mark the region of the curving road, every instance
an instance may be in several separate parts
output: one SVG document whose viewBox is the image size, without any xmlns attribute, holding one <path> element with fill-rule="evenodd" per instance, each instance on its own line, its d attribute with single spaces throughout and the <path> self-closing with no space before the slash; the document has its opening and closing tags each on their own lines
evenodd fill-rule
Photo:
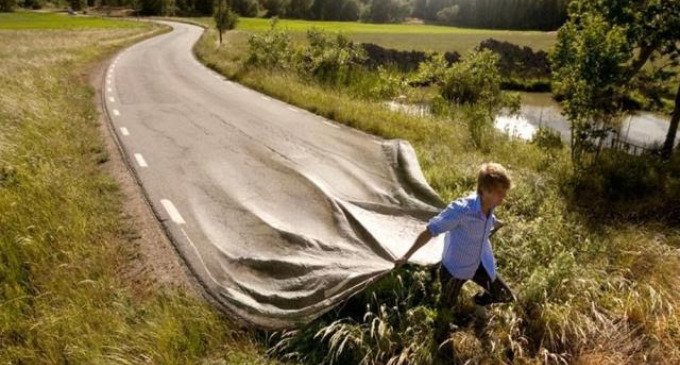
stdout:
<svg viewBox="0 0 680 365">
<path fill-rule="evenodd" d="M 379 139 L 359 131 L 339 125 L 226 80 L 197 62 L 190 50 L 204 30 L 193 25 L 169 23 L 174 31 L 138 44 L 119 54 L 109 67 L 103 88 L 107 111 L 118 140 L 154 211 L 162 222 L 178 251 L 205 289 L 225 310 L 248 323 L 267 328 L 289 328 L 311 321 L 392 269 L 394 259 L 406 251 L 425 221 L 445 205 L 424 180 L 412 148 L 404 141 Z M 419 251 L 412 261 L 423 264 L 438 262 L 443 244 L 440 238 Z"/>
</svg>

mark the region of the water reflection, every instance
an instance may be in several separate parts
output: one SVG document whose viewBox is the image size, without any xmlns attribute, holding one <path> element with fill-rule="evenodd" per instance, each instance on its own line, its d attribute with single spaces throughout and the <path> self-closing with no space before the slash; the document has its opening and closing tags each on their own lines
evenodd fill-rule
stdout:
<svg viewBox="0 0 680 365">
<path fill-rule="evenodd" d="M 570 139 L 570 129 L 568 121 L 561 113 L 561 108 L 557 102 L 553 100 L 551 93 L 520 93 L 522 102 L 519 114 L 515 116 L 501 115 L 496 117 L 494 125 L 498 130 L 502 130 L 511 135 L 529 141 L 540 127 L 545 127 L 559 132 L 566 141 Z M 640 146 L 646 146 L 663 143 L 668 129 L 670 117 L 647 112 L 639 112 L 623 118 L 617 130 L 621 140 Z M 422 116 L 430 114 L 429 106 L 422 104 L 407 104 L 391 101 L 385 104 L 391 110 L 399 111 L 409 114 Z M 680 141 L 680 134 L 675 142 Z"/>
</svg>

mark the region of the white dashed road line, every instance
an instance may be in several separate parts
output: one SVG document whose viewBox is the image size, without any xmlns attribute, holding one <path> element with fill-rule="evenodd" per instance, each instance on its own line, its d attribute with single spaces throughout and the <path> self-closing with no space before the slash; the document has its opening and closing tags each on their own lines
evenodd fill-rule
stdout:
<svg viewBox="0 0 680 365">
<path fill-rule="evenodd" d="M 123 136 L 129 136 L 130 134 L 127 128 L 125 127 L 121 127 L 120 130 Z"/>
<path fill-rule="evenodd" d="M 172 220 L 176 223 L 181 225 L 186 223 L 182 217 L 179 212 L 171 201 L 166 199 L 161 199 L 161 203 L 169 215 Z"/>
<path fill-rule="evenodd" d="M 116 109 L 115 110 L 114 108 L 113 113 L 115 116 L 120 116 L 120 112 Z"/>
<path fill-rule="evenodd" d="M 115 101 L 114 97 L 109 97 L 109 101 L 113 103 L 115 102 Z"/>
<path fill-rule="evenodd" d="M 142 155 L 138 153 L 135 153 L 134 156 L 136 160 L 140 167 L 148 167 L 148 165 Z"/>
</svg>

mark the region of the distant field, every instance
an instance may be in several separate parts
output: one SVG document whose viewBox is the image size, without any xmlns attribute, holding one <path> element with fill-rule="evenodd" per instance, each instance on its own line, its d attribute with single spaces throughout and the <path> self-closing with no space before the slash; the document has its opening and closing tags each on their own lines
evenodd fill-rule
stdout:
<svg viewBox="0 0 680 365">
<path fill-rule="evenodd" d="M 384 24 L 377 24 L 353 22 L 338 22 L 295 20 L 281 19 L 278 26 L 301 34 L 313 27 L 331 31 L 339 31 L 344 33 L 353 40 L 368 43 L 375 43 L 385 47 L 404 50 L 455 51 L 462 53 L 467 52 L 489 38 L 510 42 L 522 46 L 528 46 L 536 50 L 546 50 L 554 44 L 556 32 L 526 31 L 513 31 L 474 29 L 430 25 Z M 264 31 L 270 27 L 269 19 L 255 18 L 240 18 L 236 29 L 244 31 Z M 193 21 L 208 25 L 214 24 L 211 18 L 188 18 Z"/>
<path fill-rule="evenodd" d="M 98 17 L 80 16 L 73 16 L 63 13 L 46 13 L 24 12 L 15 12 L 13 13 L 0 13 L 0 29 L 13 29 L 17 30 L 34 29 L 72 29 L 95 28 L 128 28 L 139 27 L 139 24 L 132 21 L 110 20 Z"/>
</svg>

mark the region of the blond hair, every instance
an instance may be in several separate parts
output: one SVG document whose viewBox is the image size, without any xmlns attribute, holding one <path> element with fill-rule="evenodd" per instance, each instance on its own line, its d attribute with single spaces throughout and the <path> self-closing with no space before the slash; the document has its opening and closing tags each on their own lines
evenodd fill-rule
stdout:
<svg viewBox="0 0 680 365">
<path fill-rule="evenodd" d="M 482 190 L 489 191 L 493 191 L 499 188 L 505 190 L 509 190 L 512 185 L 511 179 L 506 169 L 501 165 L 497 163 L 484 163 L 479 168 L 477 180 L 477 190 L 480 194 Z"/>
</svg>

